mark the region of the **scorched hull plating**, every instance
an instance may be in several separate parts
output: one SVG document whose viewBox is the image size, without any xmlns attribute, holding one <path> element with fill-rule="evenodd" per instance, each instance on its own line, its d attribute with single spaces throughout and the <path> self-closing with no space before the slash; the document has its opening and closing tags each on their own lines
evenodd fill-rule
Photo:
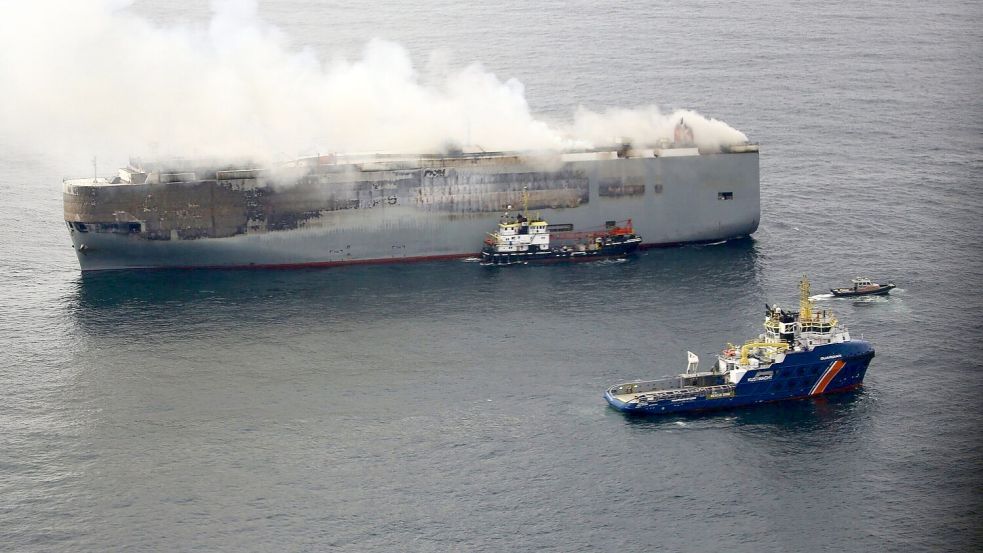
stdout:
<svg viewBox="0 0 983 553">
<path fill-rule="evenodd" d="M 232 169 L 177 173 L 143 173 L 141 183 L 77 179 L 64 182 L 65 218 L 82 271 L 161 268 L 293 267 L 402 262 L 472 256 L 480 251 L 487 229 L 495 225 L 505 207 L 519 205 L 525 192 L 530 199 L 528 206 L 553 223 L 569 225 L 574 230 L 596 228 L 610 221 L 632 219 L 646 247 L 721 241 L 750 235 L 756 230 L 760 216 L 758 152 L 738 153 L 567 161 L 546 167 L 517 156 L 437 158 L 330 166 L 297 167 L 289 180 L 271 178 L 260 171 Z"/>
</svg>

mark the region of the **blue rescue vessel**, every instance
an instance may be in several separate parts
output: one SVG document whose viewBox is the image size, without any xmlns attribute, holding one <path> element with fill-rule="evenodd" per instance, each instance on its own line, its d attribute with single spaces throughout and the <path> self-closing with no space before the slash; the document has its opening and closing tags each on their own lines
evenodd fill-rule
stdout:
<svg viewBox="0 0 983 553">
<path fill-rule="evenodd" d="M 677 376 L 647 381 L 635 381 L 611 386 L 605 393 L 605 398 L 612 407 L 626 413 L 647 414 L 664 414 L 724 409 L 768 402 L 803 398 L 852 390 L 861 386 L 868 366 L 875 353 L 869 342 L 851 337 L 847 329 L 828 310 L 814 311 L 809 295 L 809 282 L 804 277 L 800 285 L 800 308 L 798 312 L 769 306 L 766 313 L 764 333 L 739 347 L 729 345 L 719 356 L 710 371 L 699 371 L 699 357 L 689 351 L 687 371 Z"/>
</svg>

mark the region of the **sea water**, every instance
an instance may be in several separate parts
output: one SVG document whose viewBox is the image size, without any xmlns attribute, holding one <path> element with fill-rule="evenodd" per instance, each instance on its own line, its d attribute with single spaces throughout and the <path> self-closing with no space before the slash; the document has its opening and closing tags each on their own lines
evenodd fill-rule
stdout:
<svg viewBox="0 0 983 553">
<path fill-rule="evenodd" d="M 562 121 L 580 104 L 595 108 L 648 104 L 692 108 L 728 122 L 761 144 L 761 227 L 751 240 L 644 252 L 631 262 L 490 269 L 466 262 L 292 271 L 214 271 L 81 274 L 61 214 L 61 177 L 87 175 L 89 150 L 67 160 L 5 138 L 0 166 L 0 547 L 11 550 L 614 551 L 664 550 L 801 551 L 975 550 L 981 545 L 981 275 L 983 128 L 980 3 L 954 0 L 937 3 L 841 2 L 500 3 L 418 2 L 311 3 L 284 0 L 260 3 L 258 12 L 293 45 L 324 57 L 354 55 L 374 35 L 400 43 L 422 64 L 435 49 L 523 83 L 533 113 Z M 871 341 L 877 352 L 860 392 L 708 415 L 645 419 L 627 418 L 607 407 L 601 393 L 611 383 L 678 373 L 690 349 L 707 365 L 726 343 L 760 333 L 766 302 L 796 309 L 801 275 L 809 275 L 819 307 L 832 309 L 856 336 Z M 158 26 L 205 25 L 210 13 L 205 2 L 138 2 L 132 10 Z M 900 287 L 882 299 L 833 299 L 824 294 L 855 276 L 894 280 Z"/>
</svg>

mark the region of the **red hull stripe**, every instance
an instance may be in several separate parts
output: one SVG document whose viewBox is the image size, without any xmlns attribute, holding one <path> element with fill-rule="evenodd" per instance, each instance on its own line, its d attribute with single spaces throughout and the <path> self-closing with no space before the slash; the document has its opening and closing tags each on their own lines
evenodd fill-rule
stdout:
<svg viewBox="0 0 983 553">
<path fill-rule="evenodd" d="M 835 360 L 825 372 L 810 392 L 810 395 L 818 395 L 824 393 L 827 387 L 835 378 L 840 371 L 845 365 L 845 361 L 841 360 Z"/>
</svg>

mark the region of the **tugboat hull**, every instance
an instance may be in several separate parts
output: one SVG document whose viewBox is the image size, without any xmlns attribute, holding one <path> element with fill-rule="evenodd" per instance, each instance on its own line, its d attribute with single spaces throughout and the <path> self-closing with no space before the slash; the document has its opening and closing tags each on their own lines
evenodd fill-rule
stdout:
<svg viewBox="0 0 983 553">
<path fill-rule="evenodd" d="M 573 248 L 555 248 L 545 251 L 507 252 L 497 252 L 492 248 L 486 248 L 482 250 L 481 265 L 488 265 L 501 266 L 541 262 L 584 261 L 606 258 L 619 258 L 628 256 L 636 253 L 641 242 L 641 238 L 634 236 L 606 243 L 598 249 L 590 250 L 580 250 Z"/>
<path fill-rule="evenodd" d="M 737 384 L 721 384 L 699 387 L 688 387 L 676 390 L 668 397 L 664 394 L 645 394 L 644 388 L 659 388 L 660 383 L 671 384 L 675 379 L 671 378 L 655 381 L 622 384 L 608 389 L 604 396 L 610 406 L 622 412 L 643 415 L 658 415 L 727 409 L 771 402 L 798 399 L 853 390 L 861 386 L 869 364 L 874 356 L 873 346 L 862 339 L 848 342 L 817 347 L 813 351 L 789 353 L 783 361 L 761 369 L 748 371 Z"/>
<path fill-rule="evenodd" d="M 656 415 L 732 408 L 770 402 L 797 399 L 850 390 L 861 386 L 868 367 L 874 356 L 874 349 L 868 341 L 851 339 L 849 333 L 828 310 L 814 311 L 808 279 L 800 280 L 800 311 L 785 310 L 777 306 L 767 306 L 763 333 L 739 347 L 729 344 L 717 357 L 717 361 L 709 371 L 699 371 L 699 356 L 689 351 L 686 372 L 677 376 L 648 381 L 635 381 L 609 387 L 604 396 L 612 407 L 626 413 L 649 414 Z"/>
</svg>

